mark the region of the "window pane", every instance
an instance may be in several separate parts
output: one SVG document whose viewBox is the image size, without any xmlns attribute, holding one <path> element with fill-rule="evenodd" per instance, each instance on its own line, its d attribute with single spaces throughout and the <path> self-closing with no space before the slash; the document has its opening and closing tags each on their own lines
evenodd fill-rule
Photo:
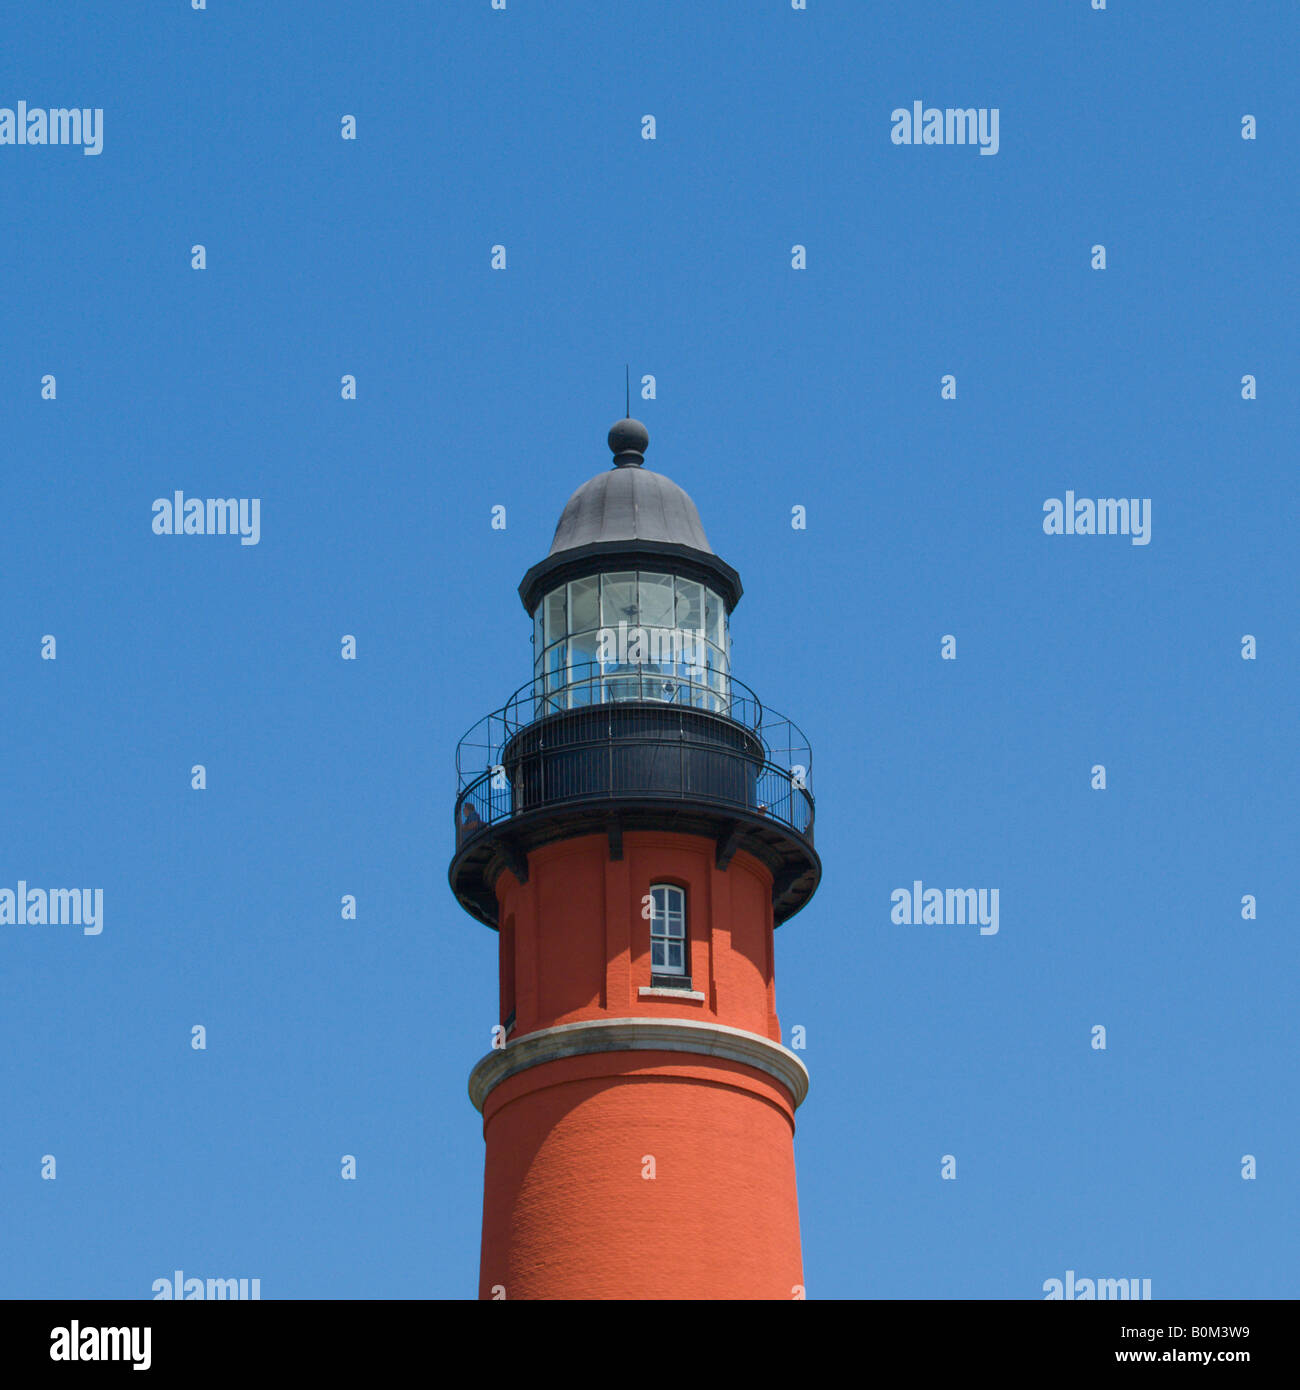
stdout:
<svg viewBox="0 0 1300 1390">
<path fill-rule="evenodd" d="M 702 586 L 697 582 L 677 578 L 675 586 L 676 594 L 676 623 L 678 627 L 694 631 L 702 627 Z"/>
<path fill-rule="evenodd" d="M 678 697 L 680 702 L 699 707 L 702 703 L 707 677 L 705 662 L 706 644 L 703 639 L 693 636 L 683 642 L 683 660 L 679 667 L 679 673 L 685 685 Z"/>
<path fill-rule="evenodd" d="M 706 636 L 710 641 L 722 645 L 723 639 L 725 608 L 721 599 L 710 590 L 705 589 L 705 624 Z"/>
<path fill-rule="evenodd" d="M 568 687 L 568 703 L 570 707 L 585 706 L 599 701 L 599 668 L 592 664 L 590 651 L 585 649 L 584 644 L 591 643 L 594 647 L 594 634 L 586 634 L 577 638 L 571 638 L 568 643 L 569 661 L 565 677 Z"/>
<path fill-rule="evenodd" d="M 726 672 L 716 672 L 714 678 L 718 695 L 717 708 L 725 713 L 730 707 L 730 695 L 729 678 Z"/>
<path fill-rule="evenodd" d="M 680 637 L 676 628 L 656 624 L 646 626 L 647 642 L 647 650 L 646 663 L 654 673 L 670 675 L 674 672 L 674 653 L 680 651 Z"/>
<path fill-rule="evenodd" d="M 672 970 L 679 972 L 683 970 L 683 945 L 671 943 L 668 946 L 668 967 Z"/>
<path fill-rule="evenodd" d="M 566 634 L 565 614 L 565 595 L 564 586 L 546 595 L 544 602 L 545 616 L 544 614 L 545 640 L 548 645 Z"/>
<path fill-rule="evenodd" d="M 723 658 L 719 649 L 709 644 L 707 651 L 708 670 L 707 681 L 711 693 L 708 700 L 708 707 L 716 712 L 723 712 L 726 708 L 726 674 L 720 668 Z"/>
<path fill-rule="evenodd" d="M 601 576 L 601 624 L 616 629 L 621 620 L 633 627 L 637 621 L 636 577 L 634 573 L 614 573 Z"/>
<path fill-rule="evenodd" d="M 598 628 L 600 624 L 599 601 L 599 576 L 594 576 L 589 578 L 571 582 L 568 586 L 569 610 L 569 632 L 579 632 Z"/>
<path fill-rule="evenodd" d="M 642 698 L 641 689 L 641 681 L 635 671 L 627 675 L 610 674 L 620 669 L 616 663 L 605 663 L 606 676 L 603 687 L 606 701 L 638 700 Z"/>
<path fill-rule="evenodd" d="M 659 942 L 652 942 L 652 967 L 662 967 L 664 963 L 664 953 L 665 949 L 663 944 Z"/>
<path fill-rule="evenodd" d="M 671 628 L 675 627 L 674 584 L 672 575 L 644 573 L 639 574 L 639 622 L 646 627 Z"/>
<path fill-rule="evenodd" d="M 597 632 L 593 629 L 572 637 L 568 644 L 570 660 L 570 680 L 591 689 L 593 675 L 599 675 L 599 669 L 596 665 L 598 645 Z"/>
<path fill-rule="evenodd" d="M 562 687 L 567 678 L 565 673 L 566 657 L 566 644 L 562 641 L 554 644 L 545 651 L 546 687 L 549 693 Z"/>
</svg>

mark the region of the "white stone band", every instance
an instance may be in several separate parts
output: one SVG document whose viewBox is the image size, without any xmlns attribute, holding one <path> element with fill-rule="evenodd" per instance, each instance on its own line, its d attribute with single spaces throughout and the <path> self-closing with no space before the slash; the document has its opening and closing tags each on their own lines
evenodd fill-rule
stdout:
<svg viewBox="0 0 1300 1390">
<path fill-rule="evenodd" d="M 476 1108 L 481 1111 L 489 1093 L 504 1080 L 530 1068 L 563 1058 L 615 1051 L 666 1051 L 705 1055 L 744 1064 L 772 1076 L 790 1092 L 796 1108 L 808 1093 L 809 1077 L 806 1067 L 792 1051 L 764 1036 L 725 1025 L 703 1021 L 640 1017 L 593 1020 L 561 1025 L 531 1033 L 488 1053 L 474 1066 L 469 1079 L 469 1095 Z"/>
</svg>

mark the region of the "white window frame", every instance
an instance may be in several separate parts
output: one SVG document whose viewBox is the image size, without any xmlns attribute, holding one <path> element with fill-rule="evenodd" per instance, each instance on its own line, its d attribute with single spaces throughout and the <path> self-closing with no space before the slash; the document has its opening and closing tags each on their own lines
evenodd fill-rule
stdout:
<svg viewBox="0 0 1300 1390">
<path fill-rule="evenodd" d="M 686 890 L 678 885 L 656 882 L 650 887 L 651 907 L 651 972 L 655 975 L 672 975 L 686 978 L 689 974 L 686 909 Z M 669 943 L 681 945 L 681 964 L 676 966 L 668 964 Z M 655 964 L 655 945 L 663 946 L 663 964 Z"/>
</svg>

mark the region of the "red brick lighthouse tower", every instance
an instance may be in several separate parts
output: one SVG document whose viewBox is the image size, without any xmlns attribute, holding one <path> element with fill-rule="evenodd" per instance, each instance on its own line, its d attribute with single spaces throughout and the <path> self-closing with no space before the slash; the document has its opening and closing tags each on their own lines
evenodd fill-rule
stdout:
<svg viewBox="0 0 1300 1390">
<path fill-rule="evenodd" d="M 819 881 L 807 747 L 795 726 L 768 711 L 730 672 L 729 624 L 742 592 L 739 575 L 710 549 L 694 503 L 677 484 L 643 466 L 648 432 L 627 418 L 608 433 L 615 464 L 580 487 L 565 506 L 548 556 L 526 573 L 518 591 L 534 623 L 533 680 L 462 740 L 451 885 L 462 907 L 499 933 L 500 1009 L 496 1043 L 470 1074 L 470 1096 L 482 1113 L 486 1151 L 480 1297 L 515 1299 L 791 1299 L 803 1285 L 792 1137 L 809 1079 L 797 1055 L 782 1045 L 774 994 L 773 929 L 807 903 Z"/>
</svg>

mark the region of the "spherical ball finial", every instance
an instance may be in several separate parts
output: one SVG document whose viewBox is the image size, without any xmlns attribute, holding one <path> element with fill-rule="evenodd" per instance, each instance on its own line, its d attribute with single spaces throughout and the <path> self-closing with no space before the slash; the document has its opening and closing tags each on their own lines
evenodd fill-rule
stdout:
<svg viewBox="0 0 1300 1390">
<path fill-rule="evenodd" d="M 644 461 L 643 455 L 649 440 L 648 429 L 639 421 L 629 417 L 615 423 L 608 432 L 608 444 L 614 456 L 615 467 L 640 466 Z"/>
</svg>

